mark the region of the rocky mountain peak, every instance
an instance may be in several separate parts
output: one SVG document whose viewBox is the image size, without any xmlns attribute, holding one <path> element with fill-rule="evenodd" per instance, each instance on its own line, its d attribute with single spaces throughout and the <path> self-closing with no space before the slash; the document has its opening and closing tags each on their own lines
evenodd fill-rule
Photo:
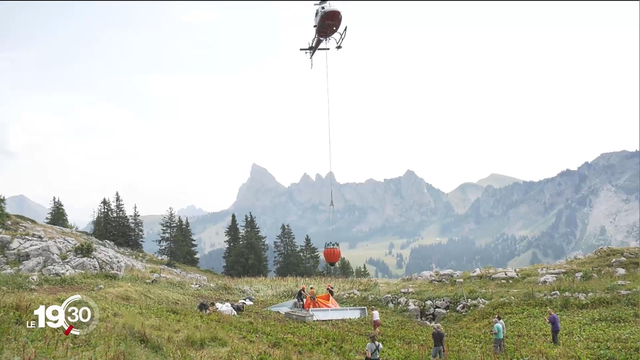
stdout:
<svg viewBox="0 0 640 360">
<path fill-rule="evenodd" d="M 232 206 L 232 208 L 239 207 L 251 204 L 261 203 L 266 204 L 277 195 L 286 190 L 286 187 L 279 183 L 272 174 L 271 174 L 264 168 L 254 163 L 251 168 L 250 175 L 247 181 L 240 188 L 237 195 L 236 201 Z"/>
<path fill-rule="evenodd" d="M 191 217 L 204 215 L 208 213 L 204 210 L 200 208 L 198 208 L 194 205 L 190 205 L 185 208 L 178 211 L 177 214 L 181 216 Z"/>
<path fill-rule="evenodd" d="M 304 184 L 302 185 L 311 184 L 315 181 L 306 173 L 304 173 L 299 182 L 299 184 Z"/>
<path fill-rule="evenodd" d="M 251 168 L 250 175 L 250 180 L 255 180 L 265 184 L 275 184 L 275 183 L 279 184 L 273 175 L 269 173 L 269 171 L 265 168 L 253 163 Z"/>
</svg>

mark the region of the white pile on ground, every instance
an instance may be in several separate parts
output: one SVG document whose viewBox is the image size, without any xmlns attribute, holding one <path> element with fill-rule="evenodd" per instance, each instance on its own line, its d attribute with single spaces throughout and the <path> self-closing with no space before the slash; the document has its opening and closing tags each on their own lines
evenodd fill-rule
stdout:
<svg viewBox="0 0 640 360">
<path fill-rule="evenodd" d="M 254 303 L 249 300 L 240 300 L 239 303 L 242 303 L 246 305 L 253 305 Z"/>
<path fill-rule="evenodd" d="M 218 312 L 228 315 L 237 315 L 236 311 L 231 307 L 231 304 L 227 303 L 222 304 L 218 303 L 215 304 L 216 307 Z"/>
</svg>

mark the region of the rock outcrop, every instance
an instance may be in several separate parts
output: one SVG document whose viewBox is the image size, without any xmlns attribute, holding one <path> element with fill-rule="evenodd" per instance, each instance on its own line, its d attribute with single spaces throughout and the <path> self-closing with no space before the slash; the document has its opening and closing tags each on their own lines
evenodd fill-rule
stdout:
<svg viewBox="0 0 640 360">
<path fill-rule="evenodd" d="M 9 274 L 30 274 L 32 279 L 37 279 L 38 275 L 62 277 L 83 273 L 109 273 L 121 278 L 127 270 L 148 270 L 150 265 L 146 263 L 147 255 L 118 247 L 111 242 L 98 240 L 86 234 L 68 229 L 48 225 L 36 224 L 25 221 L 15 221 L 11 226 L 13 230 L 0 232 L 0 247 L 3 251 L 0 256 L 0 273 Z M 166 274 L 154 274 L 154 282 L 159 278 L 171 278 L 194 282 L 198 284 L 206 284 L 207 278 L 201 275 L 161 265 L 158 269 Z"/>
</svg>

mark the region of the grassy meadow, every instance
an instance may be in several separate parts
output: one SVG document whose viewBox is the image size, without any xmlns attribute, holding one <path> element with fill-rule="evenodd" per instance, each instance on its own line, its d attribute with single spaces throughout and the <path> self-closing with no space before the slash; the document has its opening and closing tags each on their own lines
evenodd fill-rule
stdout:
<svg viewBox="0 0 640 360">
<path fill-rule="evenodd" d="M 431 328 L 420 324 L 401 309 L 390 309 L 381 302 L 381 295 L 400 294 L 399 290 L 411 285 L 416 292 L 406 297 L 421 300 L 448 297 L 455 301 L 463 296 L 472 299 L 481 297 L 491 302 L 485 307 L 461 315 L 452 310 L 441 322 L 447 335 L 445 342 L 449 359 L 479 360 L 492 358 L 491 318 L 500 312 L 506 324 L 506 352 L 500 359 L 638 359 L 639 347 L 638 248 L 628 249 L 608 249 L 596 257 L 570 261 L 565 267 L 567 274 L 551 285 L 537 285 L 537 267 L 521 270 L 519 279 L 504 283 L 487 279 L 471 280 L 465 272 L 463 284 L 433 284 L 421 281 L 335 279 L 255 278 L 233 279 L 192 268 L 183 269 L 205 275 L 212 286 L 193 290 L 189 281 L 160 279 L 154 284 L 146 283 L 158 269 L 128 272 L 121 279 L 105 274 L 52 278 L 40 276 L 35 283 L 28 276 L 0 275 L 0 337 L 0 359 L 298 359 L 309 358 L 342 359 L 362 359 L 371 327 L 370 318 L 363 319 L 305 323 L 285 318 L 282 314 L 265 310 L 269 306 L 292 299 L 300 284 L 313 285 L 322 290 L 328 281 L 335 286 L 337 302 L 344 306 L 378 306 L 382 321 L 380 340 L 383 345 L 382 359 L 428 359 L 432 345 Z M 96 302 L 101 312 L 98 326 L 86 336 L 64 336 L 61 329 L 26 329 L 26 322 L 35 319 L 33 312 L 40 304 L 55 305 L 75 294 L 86 295 Z M 256 302 L 236 317 L 215 313 L 207 316 L 195 310 L 200 301 L 234 302 L 246 296 L 245 287 L 250 287 Z M 551 345 L 550 327 L 543 319 L 549 306 L 558 313 L 561 321 L 560 346 Z M 627 276 L 615 277 L 610 260 L 619 257 L 626 251 L 632 251 L 637 256 L 626 261 Z M 540 296 L 556 290 L 560 292 L 595 294 L 585 300 L 560 296 L 552 300 Z M 578 271 L 598 276 L 584 281 L 571 280 Z M 359 290 L 360 296 L 343 299 L 342 294 L 353 289 Z M 619 296 L 618 290 L 630 290 L 631 294 Z M 615 285 L 618 280 L 631 281 L 626 285 Z M 100 290 L 94 290 L 99 285 L 105 286 Z"/>
</svg>

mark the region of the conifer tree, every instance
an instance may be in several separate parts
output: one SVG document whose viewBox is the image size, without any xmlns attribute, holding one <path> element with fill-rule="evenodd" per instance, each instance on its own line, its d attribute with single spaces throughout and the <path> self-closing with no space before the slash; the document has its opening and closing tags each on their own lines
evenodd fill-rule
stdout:
<svg viewBox="0 0 640 360">
<path fill-rule="evenodd" d="M 130 238 L 132 233 L 131 231 L 129 218 L 126 212 L 126 209 L 123 201 L 118 192 L 116 192 L 114 199 L 113 224 L 113 240 L 114 244 L 118 246 L 127 246 L 131 243 Z"/>
<path fill-rule="evenodd" d="M 274 243 L 274 269 L 276 276 L 284 277 L 289 276 L 299 276 L 303 273 L 301 252 L 295 240 L 295 236 L 289 224 L 282 224 L 280 234 L 276 237 L 276 241 Z"/>
<path fill-rule="evenodd" d="M 355 277 L 359 279 L 360 278 L 362 277 L 362 274 L 360 266 L 356 266 L 355 271 Z"/>
<path fill-rule="evenodd" d="M 354 276 L 354 271 L 350 263 L 346 258 L 342 257 L 341 257 L 337 265 L 339 274 L 340 276 L 345 278 L 349 278 Z"/>
<path fill-rule="evenodd" d="M 179 231 L 179 250 L 180 262 L 186 265 L 197 267 L 199 262 L 198 253 L 196 249 L 197 245 L 196 241 L 193 236 L 193 234 L 188 218 L 186 218 Z M 183 221 L 179 216 L 179 222 Z"/>
<path fill-rule="evenodd" d="M 114 237 L 114 225 L 113 217 L 114 219 L 113 209 L 110 200 L 104 197 L 99 206 L 97 211 L 96 216 L 93 222 L 93 228 L 92 235 L 100 240 L 108 240 L 112 241 Z"/>
<path fill-rule="evenodd" d="M 368 270 L 365 263 L 364 265 L 363 263 L 362 272 L 361 270 L 362 278 L 370 278 L 371 276 L 371 275 Z"/>
<path fill-rule="evenodd" d="M 134 250 L 143 250 L 144 234 L 144 224 L 137 209 L 137 205 L 134 204 L 133 214 L 130 218 L 130 226 L 129 226 L 131 233 L 129 236 L 129 247 Z"/>
<path fill-rule="evenodd" d="M 155 240 L 158 244 L 159 249 L 157 250 L 156 254 L 162 257 L 166 257 L 171 265 L 176 261 L 178 254 L 177 255 L 178 248 L 176 242 L 177 234 L 177 221 L 175 213 L 172 207 L 170 207 L 165 215 L 164 215 L 160 224 L 161 228 L 160 239 Z"/>
<path fill-rule="evenodd" d="M 9 215 L 6 211 L 6 198 L 2 195 L 0 195 L 0 228 L 4 228 L 6 225 L 6 223 L 9 219 Z"/>
<path fill-rule="evenodd" d="M 67 228 L 71 228 L 66 212 L 62 203 L 59 198 L 53 197 L 52 204 L 49 210 L 48 216 L 45 221 L 46 224 Z"/>
<path fill-rule="evenodd" d="M 232 213 L 230 222 L 225 231 L 225 241 L 226 247 L 223 256 L 224 263 L 223 270 L 223 274 L 228 276 L 235 277 L 241 276 L 241 261 L 240 252 L 241 234 L 235 213 Z"/>
<path fill-rule="evenodd" d="M 240 252 L 242 268 L 241 275 L 250 277 L 267 276 L 269 272 L 267 252 L 269 248 L 266 242 L 266 237 L 261 234 L 260 228 L 251 211 L 248 216 L 246 214 L 244 221 L 240 244 L 241 252 Z"/>
<path fill-rule="evenodd" d="M 310 277 L 315 275 L 319 272 L 320 256 L 317 246 L 316 248 L 311 241 L 310 237 L 306 234 L 303 244 L 300 249 L 302 265 L 301 266 L 302 272 L 302 276 Z"/>
</svg>

